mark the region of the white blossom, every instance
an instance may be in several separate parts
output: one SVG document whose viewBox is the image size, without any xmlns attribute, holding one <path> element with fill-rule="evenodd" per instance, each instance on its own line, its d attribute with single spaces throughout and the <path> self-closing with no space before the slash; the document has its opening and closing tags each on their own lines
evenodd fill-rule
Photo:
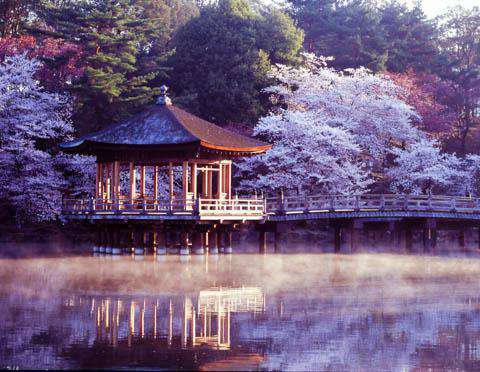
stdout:
<svg viewBox="0 0 480 372">
<path fill-rule="evenodd" d="M 78 178 L 67 179 L 63 176 L 65 171 L 73 176 L 81 174 L 91 160 L 78 157 L 59 156 L 55 149 L 59 142 L 70 138 L 73 129 L 68 119 L 70 112 L 70 102 L 66 96 L 44 91 L 34 76 L 41 64 L 35 59 L 28 59 L 24 53 L 4 59 L 0 67 L 0 196 L 14 211 L 17 222 L 50 220 L 56 217 L 60 210 L 62 193 L 69 185 L 75 187 Z M 89 183 L 85 179 L 79 183 Z"/>
</svg>

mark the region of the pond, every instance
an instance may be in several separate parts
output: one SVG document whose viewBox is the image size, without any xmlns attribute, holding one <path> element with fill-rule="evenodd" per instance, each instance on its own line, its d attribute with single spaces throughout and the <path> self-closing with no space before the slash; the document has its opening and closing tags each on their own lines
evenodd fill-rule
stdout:
<svg viewBox="0 0 480 372">
<path fill-rule="evenodd" d="M 367 253 L 344 255 L 314 254 L 244 254 L 182 257 L 176 256 L 112 256 L 94 257 L 88 256 L 0 259 L 0 368 L 86 368 L 238 370 L 369 370 L 480 369 L 480 257 L 442 257 Z"/>
</svg>

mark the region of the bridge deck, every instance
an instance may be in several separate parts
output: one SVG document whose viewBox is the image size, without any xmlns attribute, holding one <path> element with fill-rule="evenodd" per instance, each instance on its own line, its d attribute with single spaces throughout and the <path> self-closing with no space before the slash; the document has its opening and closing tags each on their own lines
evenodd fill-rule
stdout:
<svg viewBox="0 0 480 372">
<path fill-rule="evenodd" d="M 118 200 L 86 199 L 65 199 L 63 203 L 63 215 L 69 219 L 111 220 L 120 219 L 156 221 L 155 220 L 236 220 L 271 221 L 286 221 L 320 219 L 376 218 L 382 219 L 401 218 L 432 218 L 466 220 L 480 220 L 480 198 L 445 196 L 374 194 L 362 195 L 317 195 L 276 197 L 263 199 L 258 197 L 223 199 L 193 199 L 172 201 L 163 199 L 124 199 Z"/>
</svg>

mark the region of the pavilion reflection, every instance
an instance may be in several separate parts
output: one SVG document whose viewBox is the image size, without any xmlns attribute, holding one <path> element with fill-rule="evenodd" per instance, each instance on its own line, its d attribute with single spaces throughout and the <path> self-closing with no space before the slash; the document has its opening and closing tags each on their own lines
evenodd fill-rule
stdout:
<svg viewBox="0 0 480 372">
<path fill-rule="evenodd" d="M 103 367 L 116 366 L 120 361 L 128 364 L 138 360 L 142 360 L 142 366 L 156 366 L 190 368 L 199 368 L 202 364 L 220 361 L 227 361 L 234 356 L 237 361 L 239 357 L 258 361 L 264 358 L 253 350 L 232 347 L 232 317 L 241 313 L 254 318 L 265 312 L 265 297 L 263 291 L 256 287 L 223 288 L 217 287 L 200 291 L 197 295 L 132 298 L 88 296 L 73 297 L 66 299 L 64 305 L 75 311 L 85 313 L 83 319 L 94 326 L 94 332 L 88 339 L 72 345 L 64 351 L 63 356 L 81 362 L 81 367 L 89 368 L 90 363 L 98 365 L 100 354 L 102 359 L 100 363 Z"/>
</svg>

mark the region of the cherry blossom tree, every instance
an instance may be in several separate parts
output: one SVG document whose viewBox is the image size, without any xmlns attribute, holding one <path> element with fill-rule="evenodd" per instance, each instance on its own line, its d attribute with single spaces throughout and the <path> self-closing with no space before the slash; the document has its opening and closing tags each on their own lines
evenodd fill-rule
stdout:
<svg viewBox="0 0 480 372">
<path fill-rule="evenodd" d="M 390 179 L 392 191 L 406 193 L 421 194 L 439 192 L 445 193 L 454 189 L 460 179 L 469 177 L 467 172 L 463 170 L 461 159 L 452 154 L 442 153 L 438 145 L 433 140 L 423 139 L 410 145 L 403 149 L 393 149 L 396 156 L 395 165 L 386 172 Z"/>
<path fill-rule="evenodd" d="M 68 139 L 74 130 L 68 120 L 70 112 L 70 104 L 68 97 L 44 91 L 34 76 L 41 67 L 39 60 L 28 58 L 25 53 L 12 56 L 8 56 L 0 66 L 0 196 L 14 211 L 16 222 L 49 220 L 57 217 L 61 204 L 61 192 L 69 183 L 78 184 L 87 183 L 88 172 L 84 175 L 84 169 L 93 168 L 92 160 L 69 157 L 57 154 L 56 146 L 59 142 Z M 65 179 L 65 173 L 78 176 L 74 180 Z"/>
<path fill-rule="evenodd" d="M 412 125 L 412 118 L 419 117 L 413 109 L 398 97 L 398 87 L 386 77 L 373 74 L 362 68 L 338 72 L 326 66 L 327 59 L 305 54 L 305 66 L 298 68 L 279 65 L 272 72 L 272 76 L 280 83 L 267 89 L 280 108 L 260 120 L 254 130 L 255 134 L 274 144 L 274 148 L 264 155 L 247 160 L 241 167 L 243 187 L 303 187 L 329 193 L 347 193 L 364 190 L 373 182 L 371 174 L 376 167 L 384 167 L 390 162 L 395 148 L 419 141 L 426 135 Z"/>
</svg>

